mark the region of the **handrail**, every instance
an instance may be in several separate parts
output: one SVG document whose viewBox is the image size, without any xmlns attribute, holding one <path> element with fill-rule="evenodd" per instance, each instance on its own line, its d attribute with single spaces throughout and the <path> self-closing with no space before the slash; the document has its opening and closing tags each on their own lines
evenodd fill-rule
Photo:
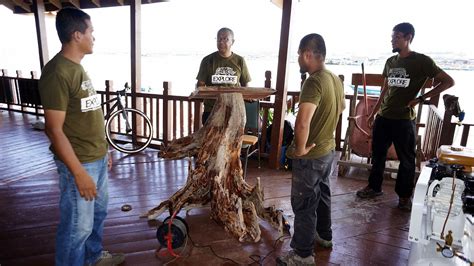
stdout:
<svg viewBox="0 0 474 266">
<path fill-rule="evenodd" d="M 170 82 L 163 82 L 163 94 L 135 92 L 137 107 L 141 110 L 150 118 L 154 127 L 154 134 L 152 143 L 149 147 L 156 148 L 175 139 L 189 135 L 201 128 L 201 118 L 202 100 L 196 99 L 191 99 L 187 96 L 169 95 Z M 18 77 L 9 77 L 4 69 L 0 74 L 0 110 L 12 111 L 43 116 L 43 109 L 40 103 L 36 77 L 29 79 Z M 439 145 L 451 144 L 454 136 L 455 123 L 451 123 L 451 114 L 446 112 L 440 120 L 441 114 L 435 106 L 430 105 L 428 118 L 426 123 L 423 146 L 426 150 L 427 159 Z M 267 129 L 271 122 L 271 115 L 275 106 L 270 97 L 260 102 L 260 111 L 262 122 L 261 128 L 262 132 L 261 137 L 263 147 L 267 141 Z M 347 112 L 343 112 L 336 129 L 336 149 L 340 150 L 344 140 L 341 137 L 346 129 L 342 126 L 347 119 Z M 287 106 L 288 110 L 295 111 L 299 100 L 299 91 L 288 91 L 288 96 Z M 98 91 L 103 101 L 112 97 L 115 94 L 112 81 L 106 81 L 104 91 Z M 467 145 L 471 125 L 463 124 L 461 145 Z M 270 86 L 271 73 L 266 72 L 265 86 Z M 353 101 L 353 95 L 346 95 L 345 99 L 349 102 Z M 130 106 L 132 101 L 131 97 L 127 97 Z M 435 147 L 429 151 L 428 147 Z M 26 93 L 31 94 L 25 98 Z M 442 123 L 449 120 L 449 123 Z"/>
</svg>

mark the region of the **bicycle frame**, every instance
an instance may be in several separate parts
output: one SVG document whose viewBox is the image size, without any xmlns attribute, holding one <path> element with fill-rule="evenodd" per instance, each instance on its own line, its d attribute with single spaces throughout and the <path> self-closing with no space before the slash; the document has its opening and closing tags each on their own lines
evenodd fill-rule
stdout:
<svg viewBox="0 0 474 266">
<path fill-rule="evenodd" d="M 112 106 L 104 116 L 104 119 L 107 120 L 109 119 L 111 114 L 113 114 L 114 110 L 117 108 L 123 111 L 125 108 L 122 102 L 122 98 L 120 97 L 126 97 L 126 90 L 129 90 L 128 84 L 125 84 L 125 88 L 121 90 L 117 91 L 117 96 L 102 103 L 101 105 L 104 106 L 112 102 L 115 102 Z M 126 111 L 121 113 L 126 123 L 126 133 L 128 133 L 132 132 L 132 128 L 131 126 Z M 135 136 L 133 136 L 134 141 L 135 140 Z"/>
</svg>

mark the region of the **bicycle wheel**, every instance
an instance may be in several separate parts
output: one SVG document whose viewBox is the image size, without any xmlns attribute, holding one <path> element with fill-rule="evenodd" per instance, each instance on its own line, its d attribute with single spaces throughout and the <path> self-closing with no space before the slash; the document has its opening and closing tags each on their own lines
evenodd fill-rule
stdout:
<svg viewBox="0 0 474 266">
<path fill-rule="evenodd" d="M 145 149 L 151 142 L 153 135 L 153 128 L 150 120 L 142 111 L 130 108 L 124 108 L 124 109 L 113 112 L 108 120 L 107 120 L 105 125 L 106 129 L 106 137 L 111 146 L 124 153 L 130 154 L 139 152 Z M 133 136 L 133 128 L 136 128 L 136 137 Z M 136 125 L 132 124 L 133 118 L 134 116 L 136 120 Z"/>
</svg>

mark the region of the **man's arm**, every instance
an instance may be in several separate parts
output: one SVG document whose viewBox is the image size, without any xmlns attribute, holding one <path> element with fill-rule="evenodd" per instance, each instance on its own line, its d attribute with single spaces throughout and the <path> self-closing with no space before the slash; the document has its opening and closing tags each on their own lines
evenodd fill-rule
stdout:
<svg viewBox="0 0 474 266">
<path fill-rule="evenodd" d="M 45 120 L 45 131 L 52 144 L 52 146 L 56 154 L 65 164 L 73 175 L 81 197 L 83 197 L 87 200 L 93 200 L 97 195 L 96 186 L 91 177 L 84 168 L 75 154 L 73 149 L 69 141 L 63 131 L 63 126 L 66 114 L 64 111 L 46 109 L 44 110 Z"/>
<path fill-rule="evenodd" d="M 451 87 L 454 86 L 455 83 L 451 76 L 450 76 L 443 70 L 437 74 L 434 78 L 434 84 L 436 84 L 433 89 L 423 95 L 422 96 L 423 99 L 430 98 L 438 95 L 442 92 Z M 409 107 L 413 107 L 420 103 L 419 97 L 409 102 Z"/>
<path fill-rule="evenodd" d="M 313 143 L 306 147 L 306 143 L 308 140 L 311 120 L 316 109 L 317 105 L 310 103 L 305 102 L 299 104 L 299 109 L 296 120 L 295 125 L 295 156 L 302 156 L 306 154 L 317 144 Z"/>
<path fill-rule="evenodd" d="M 205 82 L 204 81 L 200 81 L 198 80 L 196 84 L 196 87 L 206 86 Z"/>
<path fill-rule="evenodd" d="M 375 106 L 374 107 L 371 113 L 367 119 L 368 126 L 371 128 L 373 124 L 374 118 L 377 113 L 379 110 L 384 97 L 386 93 L 389 89 L 388 86 L 388 82 L 387 78 L 384 78 L 384 82 L 382 88 L 381 87 L 381 92 Z"/>
</svg>

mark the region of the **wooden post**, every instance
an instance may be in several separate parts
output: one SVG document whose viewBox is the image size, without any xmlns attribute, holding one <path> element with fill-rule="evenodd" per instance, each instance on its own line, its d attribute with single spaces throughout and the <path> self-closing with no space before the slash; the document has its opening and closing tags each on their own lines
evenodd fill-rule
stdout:
<svg viewBox="0 0 474 266">
<path fill-rule="evenodd" d="M 164 82 L 163 83 L 163 142 L 165 146 L 169 143 L 170 129 L 171 127 L 170 122 L 172 118 L 170 117 L 171 115 L 169 102 L 168 98 L 169 94 L 169 89 L 170 83 L 166 81 Z"/>
<path fill-rule="evenodd" d="M 141 88 L 141 1 L 137 0 L 130 0 L 130 15 L 131 37 L 131 82 L 132 108 L 137 109 L 137 105 L 136 92 L 140 92 Z M 136 118 L 132 116 L 132 121 L 133 125 L 136 125 Z"/>
<path fill-rule="evenodd" d="M 336 129 L 335 139 L 336 145 L 335 149 L 338 151 L 341 151 L 342 149 L 341 145 L 342 133 L 342 112 L 339 117 L 338 123 Z M 344 79 L 345 81 L 344 75 L 338 75 L 344 87 Z M 345 100 L 345 92 L 344 94 L 344 102 Z"/>
<path fill-rule="evenodd" d="M 13 88 L 12 84 L 12 80 L 7 77 L 8 73 L 8 70 L 6 69 L 2 69 L 1 71 L 3 79 L 3 83 L 2 85 L 4 89 L 3 94 L 4 92 L 5 100 L 5 101 L 7 105 L 7 110 L 11 111 L 11 105 L 10 105 L 13 100 L 13 96 L 14 94 L 12 90 Z"/>
<path fill-rule="evenodd" d="M 202 113 L 202 101 L 198 100 L 195 100 L 194 103 L 194 132 L 195 132 L 200 128 L 201 128 L 202 123 L 201 119 Z"/>
<path fill-rule="evenodd" d="M 112 91 L 113 87 L 113 81 L 111 80 L 106 80 L 105 83 L 105 101 L 103 102 L 106 102 L 110 100 L 110 92 Z M 106 104 L 105 107 L 105 112 L 106 114 L 110 114 L 110 104 Z"/>
<path fill-rule="evenodd" d="M 453 141 L 454 134 L 456 126 L 456 124 L 452 123 L 451 122 L 452 114 L 449 110 L 445 110 L 444 116 L 443 119 L 443 123 L 441 131 L 440 141 L 439 146 L 444 145 L 452 145 Z"/>
<path fill-rule="evenodd" d="M 271 88 L 271 77 L 272 79 L 271 71 L 267 70 L 266 72 L 265 70 L 265 78 L 264 87 L 267 88 Z M 271 100 L 271 96 L 269 96 L 263 99 L 265 101 L 269 101 Z"/>
<path fill-rule="evenodd" d="M 281 151 L 282 140 L 286 102 L 287 92 L 287 72 L 288 62 L 289 40 L 291 20 L 292 10 L 293 12 L 292 4 L 293 0 L 285 0 L 283 2 L 281 28 L 278 65 L 276 86 L 276 90 L 273 121 L 270 156 L 269 163 L 270 168 L 279 169 L 280 165 Z"/>
<path fill-rule="evenodd" d="M 40 69 L 43 69 L 44 65 L 49 61 L 49 54 L 47 40 L 47 36 L 45 22 L 45 6 L 43 0 L 33 0 L 33 12 L 35 17 L 35 21 L 37 36 L 37 40 L 39 55 L 40 65 Z"/>
<path fill-rule="evenodd" d="M 466 147 L 468 139 L 470 129 L 470 125 L 463 125 L 463 129 L 461 141 L 461 146 L 462 146 Z"/>
</svg>

